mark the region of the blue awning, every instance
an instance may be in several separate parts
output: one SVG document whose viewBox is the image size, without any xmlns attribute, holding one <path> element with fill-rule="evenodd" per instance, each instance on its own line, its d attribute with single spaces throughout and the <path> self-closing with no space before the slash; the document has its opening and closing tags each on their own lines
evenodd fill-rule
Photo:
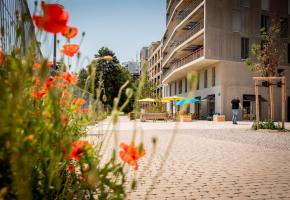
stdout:
<svg viewBox="0 0 290 200">
<path fill-rule="evenodd" d="M 199 99 L 193 98 L 185 98 L 187 99 L 180 100 L 175 104 L 178 106 L 179 106 L 191 103 L 198 103 L 201 101 Z"/>
</svg>

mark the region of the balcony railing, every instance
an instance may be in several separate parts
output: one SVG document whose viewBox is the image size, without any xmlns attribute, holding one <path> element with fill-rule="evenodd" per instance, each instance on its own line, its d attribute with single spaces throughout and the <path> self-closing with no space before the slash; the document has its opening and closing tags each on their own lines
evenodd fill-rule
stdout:
<svg viewBox="0 0 290 200">
<path fill-rule="evenodd" d="M 175 29 L 185 18 L 189 16 L 189 15 L 203 0 L 193 0 L 186 8 L 181 11 L 183 11 L 182 14 L 177 14 L 177 12 L 174 13 L 172 25 L 168 30 L 166 34 L 168 36 L 170 36 L 164 39 L 164 44 L 166 44 L 173 33 Z"/>
<path fill-rule="evenodd" d="M 182 66 L 183 66 L 203 56 L 204 54 L 204 48 L 202 47 L 196 50 L 192 53 L 189 55 L 188 55 L 176 62 L 171 65 L 170 66 L 168 70 L 163 73 L 163 78 L 166 78 L 170 73 L 179 68 Z"/>
<path fill-rule="evenodd" d="M 169 50 L 167 53 L 167 54 L 164 58 L 163 64 L 164 63 L 166 63 L 171 56 L 173 51 L 180 47 L 184 42 L 193 36 L 202 29 L 204 28 L 204 24 L 203 20 L 201 21 L 196 24 L 195 25 L 191 30 L 186 32 L 180 39 L 174 42 L 174 46 L 170 49 Z"/>
<path fill-rule="evenodd" d="M 168 13 L 167 11 L 168 16 L 166 20 L 166 24 L 168 24 L 169 21 L 175 12 L 173 12 L 176 7 L 178 3 L 180 3 L 181 0 L 173 0 L 173 1 L 168 9 Z"/>
</svg>

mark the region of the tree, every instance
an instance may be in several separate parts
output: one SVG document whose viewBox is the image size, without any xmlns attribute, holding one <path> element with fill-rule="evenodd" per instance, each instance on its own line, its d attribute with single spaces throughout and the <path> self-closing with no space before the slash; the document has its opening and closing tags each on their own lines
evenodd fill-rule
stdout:
<svg viewBox="0 0 290 200">
<path fill-rule="evenodd" d="M 128 79 L 131 83 L 132 77 L 128 70 L 120 65 L 119 61 L 115 55 L 115 53 L 109 49 L 105 47 L 102 47 L 95 56 L 95 60 L 93 62 L 94 64 L 90 66 L 92 67 L 96 67 L 95 88 L 95 89 L 100 88 L 101 88 L 101 101 L 106 105 L 110 107 L 112 107 L 113 106 L 114 98 L 117 97 L 120 88 Z M 125 94 L 123 94 L 120 101 L 121 105 L 126 99 L 126 98 Z M 105 56 L 110 56 L 113 58 L 110 61 L 102 59 Z"/>
<path fill-rule="evenodd" d="M 86 83 L 88 76 L 88 72 L 87 70 L 83 68 L 84 69 L 81 69 L 78 75 L 78 86 L 83 89 L 88 89 L 84 87 L 86 87 Z"/>
<path fill-rule="evenodd" d="M 263 39 L 261 45 L 257 44 L 253 44 L 251 50 L 252 54 L 256 57 L 257 61 L 255 64 L 251 59 L 247 59 L 245 62 L 250 68 L 253 71 L 260 73 L 260 77 L 273 77 L 277 75 L 277 69 L 279 65 L 280 59 L 280 55 L 278 43 L 279 41 L 279 36 L 280 30 L 278 26 L 271 26 L 268 32 L 261 30 Z M 269 89 L 269 104 L 268 106 L 270 111 L 268 118 L 274 121 L 273 88 L 272 80 L 268 80 L 270 81 L 266 81 L 266 84 Z M 256 110 L 259 106 L 259 101 L 260 100 L 256 99 Z M 256 81 L 256 96 L 258 93 L 258 87 L 257 85 L 258 81 Z M 256 113 L 260 113 L 257 109 Z M 256 118 L 259 119 L 259 116 Z"/>
<path fill-rule="evenodd" d="M 149 80 L 149 78 L 147 72 L 148 66 L 148 62 L 144 62 L 141 73 L 140 79 L 136 80 L 136 89 L 140 83 L 141 85 L 142 83 L 142 92 L 140 93 L 140 97 L 141 99 L 146 98 L 156 98 L 156 92 L 157 85 Z"/>
<path fill-rule="evenodd" d="M 142 87 L 141 99 L 144 98 L 157 98 L 156 93 L 156 88 L 157 88 L 156 84 L 148 80 L 148 75 L 146 75 L 146 79 L 145 77 L 143 88 Z"/>
<path fill-rule="evenodd" d="M 251 50 L 252 54 L 256 57 L 257 61 L 255 64 L 250 58 L 245 61 L 252 71 L 258 72 L 263 77 L 275 76 L 277 72 L 277 70 L 280 60 L 280 54 L 278 48 L 278 40 L 280 31 L 278 27 L 276 26 L 271 26 L 268 32 L 266 32 L 262 30 L 262 36 L 263 40 L 262 45 L 257 44 L 253 44 Z"/>
</svg>

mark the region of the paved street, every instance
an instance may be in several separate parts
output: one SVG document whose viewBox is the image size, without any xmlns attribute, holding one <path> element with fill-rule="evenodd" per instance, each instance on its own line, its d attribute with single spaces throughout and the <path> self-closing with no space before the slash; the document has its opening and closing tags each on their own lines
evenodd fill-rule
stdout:
<svg viewBox="0 0 290 200">
<path fill-rule="evenodd" d="M 145 157 L 141 159 L 139 169 L 134 175 L 134 170 L 129 169 L 129 183 L 133 178 L 138 179 L 138 187 L 136 191 L 129 191 L 128 199 L 145 199 L 147 193 L 148 199 L 172 199 L 176 200 L 189 199 L 290 199 L 290 133 L 282 133 L 270 131 L 254 131 L 250 130 L 251 122 L 242 122 L 237 125 L 233 125 L 229 122 L 221 122 L 195 121 L 197 122 L 181 123 L 177 124 L 173 122 L 149 122 L 136 124 L 138 136 L 137 141 L 143 139 L 147 153 Z M 129 143 L 131 136 L 134 123 L 129 121 L 126 117 L 121 117 L 121 122 L 118 127 L 119 133 L 119 141 L 125 142 Z M 172 136 L 175 136 L 173 144 L 170 148 L 170 152 L 162 170 L 158 170 L 165 156 L 167 148 Z M 98 132 L 98 129 L 108 129 L 109 120 L 105 121 L 96 128 L 91 128 L 89 134 L 94 134 Z M 157 138 L 156 150 L 152 143 L 152 138 Z M 176 134 L 173 132 L 177 128 Z"/>
</svg>

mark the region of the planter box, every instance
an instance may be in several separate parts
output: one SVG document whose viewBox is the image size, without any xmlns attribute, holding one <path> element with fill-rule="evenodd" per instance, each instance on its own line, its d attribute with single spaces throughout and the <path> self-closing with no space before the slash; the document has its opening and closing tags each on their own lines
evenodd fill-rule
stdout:
<svg viewBox="0 0 290 200">
<path fill-rule="evenodd" d="M 225 115 L 214 115 L 213 117 L 213 121 L 220 122 L 221 121 L 225 121 Z"/>
<path fill-rule="evenodd" d="M 192 120 L 192 116 L 190 115 L 180 115 L 180 121 L 187 122 L 191 122 Z"/>
<path fill-rule="evenodd" d="M 135 120 L 136 119 L 135 114 L 136 113 L 131 112 L 127 114 L 129 115 L 128 116 L 130 120 Z"/>
</svg>

